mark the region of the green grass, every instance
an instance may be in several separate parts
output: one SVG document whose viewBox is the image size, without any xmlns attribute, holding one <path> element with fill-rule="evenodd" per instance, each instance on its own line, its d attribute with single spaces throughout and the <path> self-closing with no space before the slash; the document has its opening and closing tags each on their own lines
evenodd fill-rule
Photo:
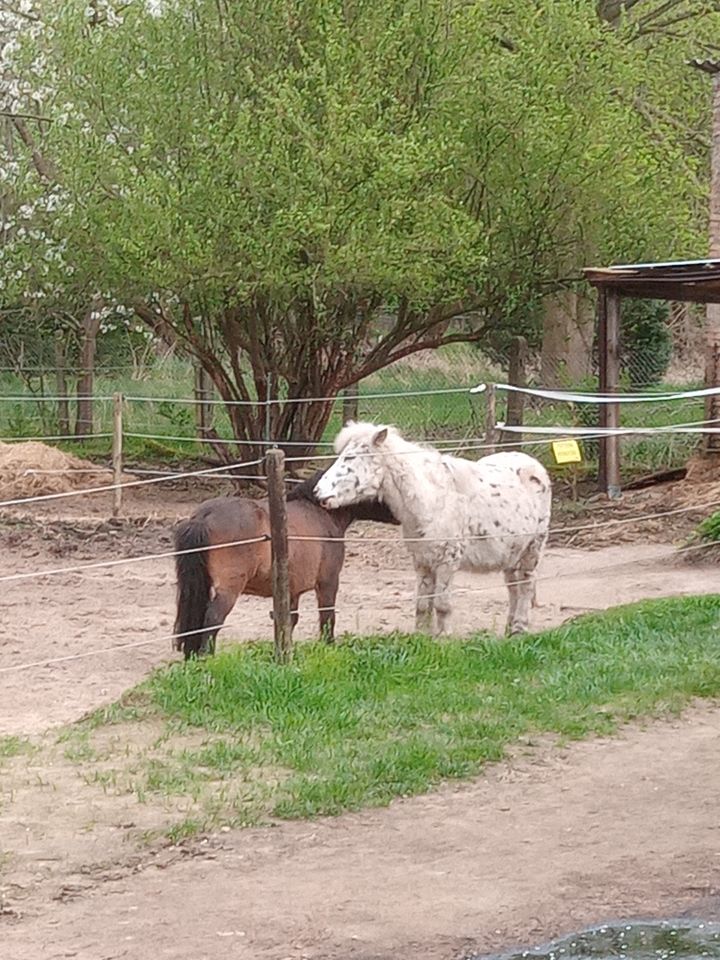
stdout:
<svg viewBox="0 0 720 960">
<path fill-rule="evenodd" d="M 0 759 L 13 757 L 32 751 L 32 745 L 27 739 L 16 736 L 7 735 L 0 737 Z"/>
<path fill-rule="evenodd" d="M 705 542 L 720 543 L 720 512 L 714 512 L 698 524 L 693 538 L 698 541 Z"/>
<path fill-rule="evenodd" d="M 266 816 L 305 817 L 385 804 L 395 797 L 421 793 L 442 780 L 474 776 L 486 762 L 500 760 L 519 738 L 549 734 L 568 739 L 612 732 L 619 723 L 635 717 L 679 710 L 693 698 L 720 695 L 720 595 L 646 602 L 583 618 L 545 633 L 506 640 L 486 637 L 442 642 L 413 635 L 349 640 L 337 647 L 299 645 L 292 666 L 278 667 L 267 644 L 240 646 L 206 661 L 175 665 L 157 672 L 135 692 L 135 708 L 144 699 L 147 717 L 164 719 L 174 730 L 161 755 L 156 754 L 132 774 L 143 795 L 186 796 L 196 805 L 186 813 L 190 822 L 256 822 Z M 124 713 L 116 711 L 108 716 L 117 721 Z M 97 716 L 91 728 L 103 729 Z"/>
</svg>

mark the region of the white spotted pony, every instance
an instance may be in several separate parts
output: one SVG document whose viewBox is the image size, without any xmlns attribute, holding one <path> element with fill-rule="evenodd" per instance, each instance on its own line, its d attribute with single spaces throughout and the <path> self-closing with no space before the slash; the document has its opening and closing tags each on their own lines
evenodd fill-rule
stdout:
<svg viewBox="0 0 720 960">
<path fill-rule="evenodd" d="M 508 634 L 526 632 L 535 595 L 535 574 L 548 536 L 551 508 L 551 484 L 545 468 L 536 459 L 519 452 L 501 452 L 473 462 L 409 442 L 393 427 L 350 421 L 335 438 L 335 449 L 339 456 L 315 486 L 315 495 L 323 506 L 333 509 L 371 498 L 383 500 L 399 520 L 417 572 L 416 629 L 431 633 L 435 610 L 438 633 L 448 633 L 451 608 L 449 595 L 452 578 L 458 569 L 485 572 L 503 570 L 509 594 Z"/>
</svg>

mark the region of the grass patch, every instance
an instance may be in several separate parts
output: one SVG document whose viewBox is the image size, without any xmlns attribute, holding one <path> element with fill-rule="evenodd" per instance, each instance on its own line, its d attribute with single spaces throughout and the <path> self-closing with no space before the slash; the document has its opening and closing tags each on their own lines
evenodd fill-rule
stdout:
<svg viewBox="0 0 720 960">
<path fill-rule="evenodd" d="M 350 640 L 336 648 L 310 644 L 298 646 L 294 664 L 284 668 L 274 664 L 270 645 L 244 645 L 203 662 L 179 663 L 156 673 L 139 689 L 150 710 L 174 731 L 148 759 L 142 771 L 143 788 L 150 793 L 187 798 L 194 805 L 185 810 L 184 832 L 194 823 L 223 822 L 249 823 L 270 815 L 285 817 L 311 816 L 388 803 L 394 797 L 421 793 L 442 780 L 475 775 L 486 762 L 499 760 L 521 735 L 554 734 L 567 739 L 612 732 L 620 722 L 642 715 L 676 711 L 693 698 L 720 695 L 720 596 L 706 596 L 645 602 L 582 618 L 545 633 L 506 640 L 486 637 L 440 642 L 415 635 Z M 182 739 L 195 738 L 183 749 Z"/>
<path fill-rule="evenodd" d="M 699 523 L 688 539 L 680 555 L 682 562 L 690 564 L 720 563 L 720 512 L 714 512 Z"/>
<path fill-rule="evenodd" d="M 33 747 L 28 739 L 11 735 L 0 736 L 0 758 L 11 758 L 32 751 Z"/>
</svg>

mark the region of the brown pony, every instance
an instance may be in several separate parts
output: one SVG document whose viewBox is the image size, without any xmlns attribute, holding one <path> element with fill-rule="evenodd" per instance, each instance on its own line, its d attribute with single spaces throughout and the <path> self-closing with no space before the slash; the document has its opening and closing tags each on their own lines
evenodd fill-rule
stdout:
<svg viewBox="0 0 720 960">
<path fill-rule="evenodd" d="M 272 597 L 270 526 L 267 499 L 225 498 L 210 499 L 199 506 L 190 518 L 180 523 L 174 534 L 175 550 L 195 552 L 176 556 L 177 594 L 177 613 L 174 630 L 177 635 L 196 633 L 175 638 L 175 648 L 184 651 L 185 659 L 200 653 L 213 653 L 218 631 L 242 593 L 262 597 Z M 312 491 L 324 471 L 318 471 L 314 476 L 295 486 L 287 496 L 288 535 L 297 536 L 336 538 L 331 540 L 288 541 L 292 627 L 297 624 L 299 597 L 314 588 L 319 609 L 320 635 L 328 642 L 334 641 L 335 603 L 345 551 L 344 536 L 349 525 L 355 520 L 372 520 L 384 523 L 399 523 L 387 506 L 379 501 L 368 501 L 335 510 L 326 510 L 318 504 Z M 223 547 L 216 545 L 263 536 L 264 541 Z M 203 551 L 209 545 L 216 549 Z"/>
</svg>

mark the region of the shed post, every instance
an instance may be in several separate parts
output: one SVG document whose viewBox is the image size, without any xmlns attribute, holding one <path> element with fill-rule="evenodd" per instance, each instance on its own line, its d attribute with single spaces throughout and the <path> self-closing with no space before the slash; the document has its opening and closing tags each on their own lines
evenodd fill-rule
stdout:
<svg viewBox="0 0 720 960">
<path fill-rule="evenodd" d="M 620 321 L 620 298 L 617 292 L 601 284 L 598 290 L 598 342 L 599 364 L 599 388 L 601 394 L 616 394 L 619 383 L 619 343 Z M 620 498 L 620 473 L 619 434 L 600 437 L 599 485 L 610 499 Z M 620 409 L 618 403 L 600 403 L 600 427 L 606 429 L 617 429 L 620 424 Z"/>
</svg>

